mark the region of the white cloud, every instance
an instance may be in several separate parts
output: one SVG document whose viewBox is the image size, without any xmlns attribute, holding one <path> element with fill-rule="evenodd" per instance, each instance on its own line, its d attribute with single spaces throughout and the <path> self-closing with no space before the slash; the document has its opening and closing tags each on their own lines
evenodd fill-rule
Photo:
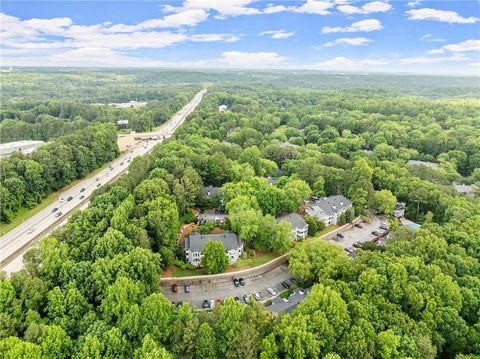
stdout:
<svg viewBox="0 0 480 359">
<path fill-rule="evenodd" d="M 327 10 L 333 7 L 333 3 L 329 1 L 315 0 L 307 0 L 305 3 L 300 6 L 290 8 L 293 12 L 302 13 L 314 14 L 321 15 L 326 15 L 331 13 Z"/>
<path fill-rule="evenodd" d="M 435 38 L 431 37 L 434 35 L 430 34 L 426 34 L 419 38 L 420 41 L 438 42 L 445 42 L 446 40 L 447 39 L 439 38 Z"/>
<path fill-rule="evenodd" d="M 332 59 L 320 62 L 314 64 L 313 68 L 325 70 L 355 71 L 366 69 L 372 70 L 376 67 L 386 65 L 390 63 L 388 60 L 380 59 L 355 59 L 344 57 L 336 57 Z"/>
<path fill-rule="evenodd" d="M 360 7 L 349 5 L 343 5 L 337 6 L 337 10 L 343 13 L 350 14 L 367 14 L 375 12 L 385 12 L 389 11 L 392 7 L 387 1 L 375 1 L 364 4 Z"/>
<path fill-rule="evenodd" d="M 448 11 L 429 8 L 424 8 L 420 9 L 414 9 L 406 11 L 408 15 L 410 20 L 430 20 L 442 22 L 446 22 L 452 24 L 454 23 L 469 24 L 479 21 L 479 19 L 475 17 L 469 17 L 467 18 L 460 15 L 454 11 Z"/>
<path fill-rule="evenodd" d="M 442 54 L 446 52 L 461 53 L 465 52 L 469 52 L 480 51 L 480 40 L 476 40 L 470 39 L 472 40 L 467 40 L 459 43 L 446 45 L 439 49 L 436 49 L 428 51 L 428 54 Z"/>
<path fill-rule="evenodd" d="M 411 7 L 415 7 L 416 6 L 422 2 L 422 0 L 413 0 L 415 1 L 411 1 L 407 3 L 407 6 Z"/>
<path fill-rule="evenodd" d="M 369 32 L 379 30 L 383 28 L 379 20 L 375 19 L 369 19 L 365 20 L 362 20 L 354 23 L 349 26 L 345 27 L 322 27 L 322 33 L 330 33 L 353 32 Z"/>
<path fill-rule="evenodd" d="M 286 57 L 284 57 L 275 52 L 248 52 L 231 51 L 227 52 L 223 52 L 217 61 L 229 67 L 233 67 L 252 68 L 252 67 L 259 68 L 257 67 L 271 68 L 282 64 L 286 61 Z"/>
<path fill-rule="evenodd" d="M 463 55 L 451 55 L 453 56 L 437 57 L 416 57 L 404 58 L 399 60 L 399 63 L 403 65 L 416 64 L 432 64 L 446 62 L 454 62 L 465 61 L 469 58 Z"/>
<path fill-rule="evenodd" d="M 334 46 L 338 44 L 345 44 L 355 46 L 362 46 L 372 42 L 372 40 L 364 37 L 358 37 L 354 38 L 339 38 L 331 42 L 324 43 L 321 47 L 330 47 Z"/>
<path fill-rule="evenodd" d="M 259 36 L 263 36 L 268 35 L 270 38 L 275 39 L 286 39 L 294 35 L 296 33 L 294 32 L 286 32 L 288 31 L 281 29 L 283 30 L 272 30 L 266 31 L 259 33 Z"/>
</svg>

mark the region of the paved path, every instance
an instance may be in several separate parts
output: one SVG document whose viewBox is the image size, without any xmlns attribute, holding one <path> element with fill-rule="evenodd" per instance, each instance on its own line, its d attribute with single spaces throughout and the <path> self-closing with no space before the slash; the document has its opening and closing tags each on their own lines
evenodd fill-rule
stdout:
<svg viewBox="0 0 480 359">
<path fill-rule="evenodd" d="M 73 211 L 86 204 L 95 189 L 108 183 L 127 171 L 129 163 L 135 157 L 145 155 L 159 142 L 164 138 L 169 138 L 201 101 L 206 90 L 202 90 L 195 95 L 193 99 L 160 128 L 156 134 L 161 139 L 157 141 L 146 141 L 133 148 L 129 153 L 111 162 L 110 167 L 100 173 L 95 177 L 81 181 L 75 186 L 60 194 L 57 201 L 21 224 L 0 238 L 0 269 L 8 273 L 20 270 L 23 265 L 21 259 L 26 251 L 41 238 L 54 229 L 64 224 Z M 59 212 L 63 213 L 58 218 L 54 215 Z M 57 208 L 56 212 L 52 211 Z"/>
</svg>

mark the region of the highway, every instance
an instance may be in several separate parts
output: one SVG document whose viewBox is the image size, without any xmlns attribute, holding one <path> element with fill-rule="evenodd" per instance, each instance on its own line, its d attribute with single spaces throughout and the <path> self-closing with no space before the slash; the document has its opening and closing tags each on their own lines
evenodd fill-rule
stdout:
<svg viewBox="0 0 480 359">
<path fill-rule="evenodd" d="M 68 217 L 77 209 L 88 206 L 89 198 L 96 189 L 112 181 L 127 171 L 129 164 L 135 157 L 145 155 L 158 143 L 172 136 L 176 129 L 183 123 L 186 118 L 200 103 L 207 90 L 202 90 L 193 97 L 191 101 L 178 112 L 155 133 L 150 134 L 158 136 L 158 140 L 145 140 L 122 156 L 111 162 L 110 166 L 92 178 L 82 180 L 78 184 L 62 193 L 54 203 L 30 218 L 0 238 L 0 270 L 10 273 L 20 270 L 23 266 L 22 259 L 24 253 L 40 239 L 53 230 L 66 223 Z"/>
</svg>

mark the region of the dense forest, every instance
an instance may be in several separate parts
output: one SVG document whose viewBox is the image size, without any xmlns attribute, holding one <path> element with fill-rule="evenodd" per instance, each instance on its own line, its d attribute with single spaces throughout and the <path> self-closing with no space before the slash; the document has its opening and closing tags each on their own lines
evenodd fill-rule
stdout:
<svg viewBox="0 0 480 359">
<path fill-rule="evenodd" d="M 32 208 L 50 193 L 61 188 L 70 183 L 75 179 L 84 177 L 93 170 L 98 168 L 117 157 L 119 153 L 117 142 L 117 133 L 114 125 L 102 124 L 95 124 L 80 129 L 71 134 L 61 136 L 47 144 L 43 145 L 31 154 L 27 155 L 17 152 L 6 158 L 0 160 L 0 190 L 2 201 L 0 209 L 0 218 L 2 222 L 9 223 L 21 208 Z"/>
<path fill-rule="evenodd" d="M 25 269 L 0 281 L 0 356 L 7 358 L 293 358 L 473 358 L 480 355 L 480 205 L 478 198 L 459 195 L 451 185 L 452 181 L 471 183 L 480 182 L 480 105 L 477 100 L 466 98 L 425 99 L 379 90 L 348 90 L 324 92 L 240 83 L 236 85 L 212 85 L 202 103 L 170 141 L 157 145 L 149 155 L 132 160 L 128 173 L 113 184 L 98 189 L 88 209 L 73 214 L 67 225 L 42 241 L 24 257 Z M 197 311 L 186 303 L 176 307 L 159 291 L 161 269 L 184 258 L 176 244 L 181 223 L 189 223 L 191 208 L 206 206 L 200 192 L 204 185 L 220 186 L 229 215 L 228 227 L 241 234 L 250 248 L 289 254 L 290 271 L 312 290 L 293 312 L 275 317 L 259 303 L 242 304 L 230 298 L 210 311 Z M 417 232 L 400 226 L 384 246 L 365 246 L 354 258 L 347 256 L 342 248 L 319 240 L 309 240 L 292 245 L 288 235 L 292 228 L 273 220 L 276 214 L 296 211 L 307 197 L 342 194 L 353 201 L 355 215 L 367 215 L 366 206 L 388 214 L 397 200 L 407 203 L 406 217 L 423 224 Z M 438 162 L 438 169 L 406 164 L 411 159 Z M 280 176 L 274 185 L 268 185 L 267 177 Z M 218 105 L 227 105 L 227 112 L 219 112 Z"/>
</svg>

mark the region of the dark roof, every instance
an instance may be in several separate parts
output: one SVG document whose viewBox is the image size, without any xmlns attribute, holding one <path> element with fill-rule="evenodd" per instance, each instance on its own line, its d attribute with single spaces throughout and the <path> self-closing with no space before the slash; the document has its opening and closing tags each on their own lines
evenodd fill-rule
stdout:
<svg viewBox="0 0 480 359">
<path fill-rule="evenodd" d="M 224 246 L 227 251 L 229 250 L 236 249 L 241 246 L 242 242 L 241 238 L 233 232 L 227 231 L 220 234 L 208 234 L 204 235 L 195 232 L 185 239 L 184 244 L 185 249 L 189 249 L 193 252 L 202 252 L 203 248 L 209 241 L 218 242 L 223 242 Z"/>
<path fill-rule="evenodd" d="M 285 221 L 291 224 L 293 229 L 298 228 L 302 228 L 306 226 L 307 224 L 305 220 L 299 215 L 296 213 L 292 213 L 288 214 L 279 216 L 276 218 L 277 222 L 284 221 Z"/>
<path fill-rule="evenodd" d="M 203 187 L 202 191 L 205 196 L 212 196 L 220 194 L 220 187 L 207 186 L 209 187 Z"/>
</svg>

